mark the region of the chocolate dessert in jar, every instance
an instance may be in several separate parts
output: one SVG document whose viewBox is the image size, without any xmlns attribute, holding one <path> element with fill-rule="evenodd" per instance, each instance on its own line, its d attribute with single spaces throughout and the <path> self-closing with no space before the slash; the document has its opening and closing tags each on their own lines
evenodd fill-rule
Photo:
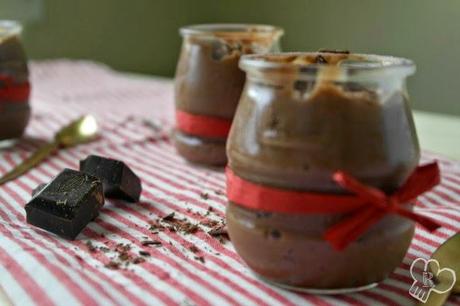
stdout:
<svg viewBox="0 0 460 306">
<path fill-rule="evenodd" d="M 405 79 L 415 71 L 414 64 L 409 60 L 385 56 L 367 55 L 335 51 L 312 53 L 286 53 L 244 56 L 240 62 L 240 67 L 247 72 L 246 84 L 239 103 L 227 144 L 228 166 L 226 171 L 228 204 L 226 214 L 229 234 L 237 252 L 252 270 L 264 280 L 289 289 L 318 293 L 341 293 L 367 289 L 384 279 L 401 263 L 413 237 L 415 219 L 431 231 L 439 226 L 433 221 L 415 214 L 411 208 L 416 196 L 439 182 L 439 171 L 436 164 L 419 167 L 419 147 L 406 91 Z"/>
<path fill-rule="evenodd" d="M 262 54 L 279 51 L 279 38 L 283 34 L 283 30 L 277 27 L 266 25 L 234 24 L 210 24 L 189 26 L 181 28 L 180 32 L 183 37 L 182 48 L 176 71 L 175 86 L 176 120 L 176 128 L 173 136 L 178 153 L 188 160 L 192 162 L 216 166 L 226 165 L 225 143 L 242 89 L 245 81 L 245 73 L 237 66 L 241 55 L 248 54 Z"/>
<path fill-rule="evenodd" d="M 30 91 L 29 76 L 27 64 L 27 58 L 21 42 L 20 36 L 22 28 L 20 24 L 14 21 L 0 20 L 0 142 L 4 142 L 21 137 L 28 123 L 30 115 L 29 99 Z"/>
</svg>

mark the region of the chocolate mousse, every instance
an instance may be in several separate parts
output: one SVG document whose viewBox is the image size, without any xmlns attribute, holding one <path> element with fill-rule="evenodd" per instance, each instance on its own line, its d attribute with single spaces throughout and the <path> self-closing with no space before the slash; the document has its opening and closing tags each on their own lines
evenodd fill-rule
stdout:
<svg viewBox="0 0 460 306">
<path fill-rule="evenodd" d="M 254 183 L 286 190 L 333 194 L 347 193 L 331 179 L 335 171 L 343 170 L 366 184 L 379 188 L 389 194 L 402 185 L 419 162 L 419 147 L 405 89 L 405 78 L 413 72 L 413 63 L 407 60 L 389 57 L 354 54 L 337 51 L 325 52 L 284 54 L 244 57 L 239 65 L 247 72 L 247 82 L 240 101 L 230 134 L 227 149 L 230 167 L 237 176 Z M 335 250 L 323 237 L 325 230 L 348 216 L 341 214 L 287 214 L 248 209 L 230 201 L 226 215 L 229 234 L 237 251 L 251 269 L 263 278 L 279 285 L 294 289 L 312 289 L 333 290 L 365 287 L 382 280 L 400 264 L 408 248 L 414 232 L 413 222 L 394 215 L 385 217 L 342 251 Z"/>
<path fill-rule="evenodd" d="M 229 24 L 231 25 L 201 25 L 182 28 L 181 33 L 184 38 L 182 49 L 176 72 L 175 92 L 176 110 L 189 114 L 209 117 L 221 121 L 229 127 L 236 109 L 245 80 L 245 73 L 239 69 L 238 64 L 241 54 L 265 53 L 275 50 L 278 46 L 278 39 L 282 34 L 282 30 L 273 26 Z M 227 135 L 199 135 L 189 131 L 184 131 L 178 123 L 174 138 L 176 147 L 179 153 L 189 161 L 211 165 L 226 165 L 225 143 Z"/>
<path fill-rule="evenodd" d="M 30 88 L 28 80 L 29 76 L 27 64 L 27 58 L 18 35 L 21 29 L 17 23 L 9 21 L 0 21 L 0 140 L 13 139 L 22 136 L 29 120 L 30 115 L 29 98 Z"/>
</svg>

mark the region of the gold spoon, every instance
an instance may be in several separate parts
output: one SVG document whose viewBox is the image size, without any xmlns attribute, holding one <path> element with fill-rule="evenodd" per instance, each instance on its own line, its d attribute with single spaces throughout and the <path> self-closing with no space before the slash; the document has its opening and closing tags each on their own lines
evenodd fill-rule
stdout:
<svg viewBox="0 0 460 306">
<path fill-rule="evenodd" d="M 431 292 L 428 299 L 425 303 L 420 303 L 417 305 L 432 306 L 439 306 L 443 305 L 448 298 L 451 293 L 455 294 L 460 293 L 460 233 L 457 233 L 446 241 L 436 250 L 432 256 L 432 259 L 438 260 L 440 268 L 450 268 L 455 272 L 456 276 L 456 281 L 452 289 L 440 294 L 435 292 Z M 448 280 L 438 279 L 439 284 Z M 435 270 L 430 264 L 430 269 L 433 273 Z"/>
<path fill-rule="evenodd" d="M 1 185 L 22 175 L 42 161 L 56 150 L 62 148 L 71 147 L 80 144 L 89 142 L 93 140 L 97 137 L 98 126 L 95 118 L 90 115 L 85 115 L 67 125 L 55 134 L 54 141 L 41 147 L 27 159 L 0 178 L 0 185 Z"/>
</svg>

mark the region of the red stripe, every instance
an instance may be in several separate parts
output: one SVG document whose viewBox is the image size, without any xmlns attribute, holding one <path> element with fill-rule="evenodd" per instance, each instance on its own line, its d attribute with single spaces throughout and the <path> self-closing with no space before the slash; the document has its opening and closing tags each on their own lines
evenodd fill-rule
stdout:
<svg viewBox="0 0 460 306">
<path fill-rule="evenodd" d="M 176 112 L 176 128 L 184 133 L 192 135 L 201 137 L 218 138 L 226 138 L 230 130 L 232 121 L 224 118 L 193 114 L 178 110 Z"/>
<path fill-rule="evenodd" d="M 3 249 L 0 244 L 0 259 L 4 268 L 9 271 L 12 276 L 23 288 L 26 293 L 30 296 L 33 301 L 39 305 L 47 306 L 56 305 L 49 297 L 41 288 L 37 282 L 15 261 L 15 259 L 8 255 Z"/>
</svg>

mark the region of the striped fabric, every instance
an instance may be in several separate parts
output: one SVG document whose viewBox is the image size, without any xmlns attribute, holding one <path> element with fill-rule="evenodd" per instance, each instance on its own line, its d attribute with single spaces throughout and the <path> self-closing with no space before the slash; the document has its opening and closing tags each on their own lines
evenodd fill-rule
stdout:
<svg viewBox="0 0 460 306">
<path fill-rule="evenodd" d="M 411 305 L 416 301 L 407 294 L 412 281 L 409 271 L 410 264 L 417 257 L 428 258 L 441 243 L 460 230 L 460 162 L 454 162 L 427 152 L 423 153 L 423 162 L 439 159 L 443 174 L 442 185 L 418 199 L 417 211 L 438 220 L 444 227 L 431 234 L 419 228 L 404 261 L 389 278 L 371 290 L 350 295 L 318 296 L 288 292 L 268 285 L 255 278 L 235 252 L 230 242 L 220 241 L 207 233 L 208 227 L 202 224 L 194 235 L 167 231 L 153 232 L 149 229 L 153 220 L 175 211 L 177 218 L 186 218 L 193 223 L 198 223 L 205 218 L 219 221 L 224 218 L 225 197 L 224 192 L 225 184 L 223 171 L 206 169 L 187 164 L 176 153 L 168 137 L 173 111 L 171 81 L 116 73 L 103 66 L 87 62 L 61 61 L 32 63 L 33 105 L 33 117 L 25 138 L 10 148 L 1 150 L 0 173 L 4 172 L 19 163 L 64 124 L 84 113 L 94 114 L 100 123 L 102 135 L 98 141 L 62 151 L 25 175 L 0 187 L 0 285 L 13 305 L 223 305 Z M 142 178 L 143 190 L 140 204 L 127 204 L 119 201 L 107 200 L 100 216 L 85 229 L 75 241 L 68 241 L 28 225 L 25 221 L 24 204 L 30 200 L 31 190 L 41 183 L 48 182 L 64 168 L 78 168 L 78 161 L 90 154 L 97 154 L 123 160 Z M 120 243 L 131 245 L 130 255 L 145 251 L 151 254 L 144 262 L 113 270 L 104 266 L 118 255 L 112 250 Z M 146 239 L 161 241 L 161 247 L 141 244 Z M 451 297 L 447 305 L 460 305 L 460 297 Z M 90 240 L 96 251 L 86 245 Z"/>
</svg>

